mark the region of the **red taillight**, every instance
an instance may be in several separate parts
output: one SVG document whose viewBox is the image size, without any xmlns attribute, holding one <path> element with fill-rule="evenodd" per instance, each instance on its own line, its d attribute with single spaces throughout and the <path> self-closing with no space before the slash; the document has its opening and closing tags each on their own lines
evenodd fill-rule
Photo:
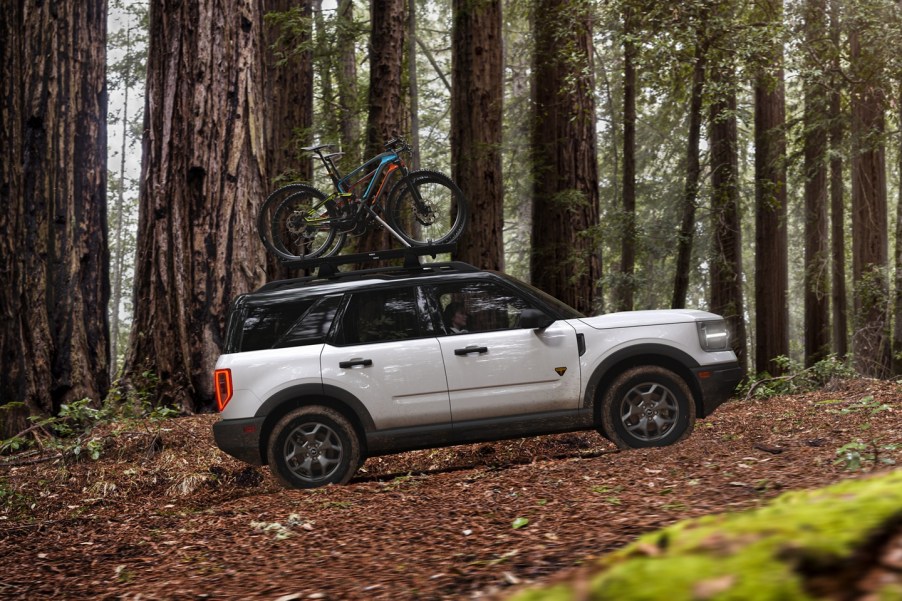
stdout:
<svg viewBox="0 0 902 601">
<path fill-rule="evenodd" d="M 230 369 L 219 369 L 214 371 L 214 385 L 218 410 L 222 412 L 232 397 L 233 392 L 231 372 Z"/>
</svg>

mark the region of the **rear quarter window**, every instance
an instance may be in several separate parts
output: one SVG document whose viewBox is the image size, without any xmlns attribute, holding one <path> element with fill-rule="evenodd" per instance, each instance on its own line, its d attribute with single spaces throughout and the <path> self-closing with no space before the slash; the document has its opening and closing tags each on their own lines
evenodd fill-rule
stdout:
<svg viewBox="0 0 902 601">
<path fill-rule="evenodd" d="M 320 344 L 326 339 L 342 295 L 326 296 L 287 301 L 283 299 L 267 302 L 248 302 L 240 313 L 232 338 L 232 352 L 242 352 Z"/>
</svg>

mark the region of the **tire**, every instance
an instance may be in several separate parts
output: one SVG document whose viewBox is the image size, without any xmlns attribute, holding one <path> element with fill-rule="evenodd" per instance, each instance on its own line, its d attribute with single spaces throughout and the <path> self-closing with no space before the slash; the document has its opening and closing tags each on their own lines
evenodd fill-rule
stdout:
<svg viewBox="0 0 902 601">
<path fill-rule="evenodd" d="M 282 485 L 291 488 L 309 489 L 332 484 L 346 484 L 359 467 L 362 456 L 360 442 L 355 428 L 342 414 L 330 408 L 321 406 L 306 406 L 290 412 L 277 423 L 270 436 L 267 445 L 267 457 L 271 472 Z"/>
<path fill-rule="evenodd" d="M 619 375 L 605 391 L 600 408 L 601 433 L 622 449 L 669 446 L 685 438 L 693 431 L 696 415 L 695 403 L 686 382 L 679 376 L 671 371 L 657 366 L 638 366 L 630 369 Z"/>
<path fill-rule="evenodd" d="M 338 235 L 330 223 L 317 226 L 306 223 L 305 218 L 309 212 L 326 199 L 326 195 L 317 189 L 305 184 L 292 184 L 278 189 L 271 194 L 264 203 L 257 220 L 258 234 L 269 252 L 282 260 L 310 259 L 336 252 L 344 244 L 344 235 Z M 332 207 L 326 207 L 325 216 L 331 219 L 337 217 Z M 319 214 L 324 214 L 321 207 Z"/>
<path fill-rule="evenodd" d="M 451 243 L 456 241 L 464 231 L 468 216 L 468 204 L 461 190 L 449 177 L 437 172 L 422 170 L 409 173 L 395 184 L 391 190 L 387 207 L 387 223 L 411 246 L 424 246 Z"/>
</svg>

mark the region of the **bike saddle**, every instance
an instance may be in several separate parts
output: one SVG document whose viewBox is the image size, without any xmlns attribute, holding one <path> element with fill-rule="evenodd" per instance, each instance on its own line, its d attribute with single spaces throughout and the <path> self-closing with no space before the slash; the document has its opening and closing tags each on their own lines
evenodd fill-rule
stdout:
<svg viewBox="0 0 902 601">
<path fill-rule="evenodd" d="M 325 148 L 330 148 L 334 145 L 330 144 L 322 144 L 318 145 L 306 147 L 302 147 L 302 151 L 315 152 Z"/>
<path fill-rule="evenodd" d="M 329 160 L 343 156 L 346 153 L 342 152 L 337 152 L 329 154 L 323 156 L 323 159 L 331 159 Z"/>
</svg>

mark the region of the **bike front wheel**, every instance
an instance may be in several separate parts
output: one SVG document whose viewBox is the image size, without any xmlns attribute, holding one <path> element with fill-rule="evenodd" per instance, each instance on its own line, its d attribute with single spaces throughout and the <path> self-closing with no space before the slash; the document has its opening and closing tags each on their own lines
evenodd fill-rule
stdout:
<svg viewBox="0 0 902 601">
<path fill-rule="evenodd" d="M 258 230 L 264 244 L 271 253 L 284 260 L 311 259 L 330 254 L 339 248 L 344 239 L 344 235 L 338 236 L 333 226 L 338 216 L 335 211 L 327 201 L 324 193 L 306 184 L 292 184 L 274 191 L 264 204 L 258 219 Z M 339 244 L 335 245 L 337 237 L 340 237 Z"/>
<path fill-rule="evenodd" d="M 467 202 L 461 190 L 449 177 L 437 172 L 423 170 L 411 172 L 398 181 L 391 190 L 387 207 L 387 219 L 390 226 L 411 246 L 421 246 L 443 244 L 455 242 L 462 233 L 466 225 L 468 214 Z"/>
</svg>

